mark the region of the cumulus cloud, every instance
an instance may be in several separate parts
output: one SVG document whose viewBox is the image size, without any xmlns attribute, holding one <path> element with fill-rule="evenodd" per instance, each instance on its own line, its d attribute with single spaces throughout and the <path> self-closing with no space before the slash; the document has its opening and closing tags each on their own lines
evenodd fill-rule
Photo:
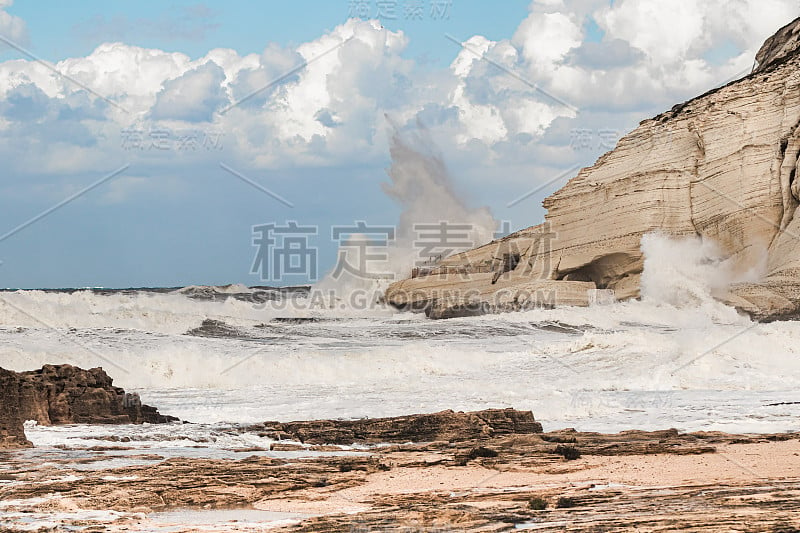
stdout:
<svg viewBox="0 0 800 533">
<path fill-rule="evenodd" d="M 26 122 L 34 122 L 39 120 L 44 117 L 50 104 L 50 100 L 42 90 L 33 83 L 26 83 L 18 86 L 7 93 L 5 98 L 2 102 L 2 107 L 4 116 L 11 121 Z"/>
<path fill-rule="evenodd" d="M 143 112 L 150 109 L 155 103 L 158 94 L 166 82 L 182 75 L 192 67 L 192 61 L 186 54 L 173 53 L 127 45 L 123 43 L 105 43 L 96 48 L 90 55 L 82 58 L 70 58 L 56 64 L 57 69 L 61 72 L 89 87 L 99 94 L 117 101 L 126 108 L 134 112 Z M 56 91 L 48 94 L 53 97 L 82 90 L 65 77 L 50 73 Z"/>
<path fill-rule="evenodd" d="M 571 51 L 571 61 L 578 66 L 588 70 L 603 69 L 610 69 L 631 66 L 643 59 L 643 52 L 635 48 L 627 41 L 617 38 L 613 38 L 600 42 L 584 42 L 578 47 Z"/>
<path fill-rule="evenodd" d="M 27 41 L 27 28 L 25 22 L 19 17 L 9 14 L 6 10 L 13 5 L 13 0 L 0 0 L 0 36 L 17 44 L 24 45 Z M 3 52 L 8 46 L 4 43 L 0 43 L 0 52 Z"/>
<path fill-rule="evenodd" d="M 17 150 L 14 140 L 23 132 L 34 145 L 58 144 L 47 153 L 61 158 L 54 168 L 72 164 L 74 172 L 114 155 L 153 158 L 153 153 L 125 154 L 119 148 L 120 130 L 142 122 L 175 130 L 203 125 L 223 132 L 229 156 L 262 168 L 376 163 L 385 159 L 388 149 L 384 113 L 402 126 L 424 123 L 447 156 L 476 165 L 495 165 L 502 162 L 575 162 L 569 132 L 580 128 L 625 130 L 641 119 L 721 83 L 751 66 L 755 51 L 764 39 L 795 15 L 792 0 L 676 0 L 668 4 L 657 0 L 620 0 L 611 4 L 604 0 L 536 0 L 513 34 L 497 41 L 476 34 L 454 50 L 452 63 L 441 69 L 424 68 L 403 55 L 408 43 L 407 34 L 382 27 L 378 22 L 351 19 L 315 39 L 290 48 L 267 43 L 261 54 L 242 55 L 231 49 L 215 49 L 195 60 L 184 54 L 139 47 L 119 42 L 103 43 L 85 57 L 68 58 L 57 63 L 58 74 L 33 61 L 13 60 L 0 63 L 0 137 Z M 11 0 L 0 0 L 0 31 L 24 35 L 24 22 L 4 12 Z M 71 141 L 80 149 L 66 156 Z M 120 110 L 97 95 L 119 104 Z"/>
<path fill-rule="evenodd" d="M 157 96 L 156 101 L 151 110 L 151 117 L 156 120 L 181 120 L 189 122 L 210 122 L 215 111 L 229 101 L 224 91 L 223 84 L 225 80 L 225 73 L 222 68 L 212 61 L 192 69 L 176 78 L 166 81 Z"/>
<path fill-rule="evenodd" d="M 213 50 L 206 56 L 223 67 L 229 79 L 228 89 L 232 100 L 238 109 L 256 109 L 263 108 L 274 96 L 277 90 L 285 84 L 297 82 L 305 60 L 297 51 L 281 47 L 273 43 L 267 46 L 261 55 L 251 55 L 241 59 L 234 50 Z"/>
<path fill-rule="evenodd" d="M 724 1 L 678 0 L 668 3 L 652 0 L 621 0 L 612 4 L 590 0 L 564 2 L 554 1 L 533 1 L 528 15 L 510 40 L 493 43 L 483 49 L 487 56 L 494 57 L 533 86 L 543 89 L 537 94 L 499 85 L 493 95 L 472 93 L 468 98 L 474 106 L 479 98 L 494 102 L 509 102 L 505 116 L 512 117 L 524 98 L 541 102 L 534 114 L 545 127 L 558 117 L 570 116 L 569 110 L 540 95 L 545 92 L 581 110 L 574 118 L 578 125 L 587 114 L 605 111 L 655 113 L 749 71 L 756 51 L 766 37 L 795 16 L 796 5 L 789 0 L 746 0 Z M 543 128 L 529 125 L 521 128 L 504 119 L 505 139 L 521 133 L 541 134 Z M 477 74 L 509 78 L 504 72 L 472 69 Z M 483 87 L 492 86 L 491 82 L 482 80 Z M 499 126 L 492 124 L 490 129 L 496 132 Z M 592 25 L 598 31 L 588 32 Z M 518 100 L 509 91 L 518 93 Z"/>
<path fill-rule="evenodd" d="M 582 37 L 581 30 L 574 14 L 557 12 L 547 13 L 533 12 L 521 23 L 514 36 L 512 41 L 521 51 L 523 56 L 533 68 L 551 69 L 553 64 L 561 61 L 570 50 L 580 45 Z"/>
<path fill-rule="evenodd" d="M 598 23 L 606 30 L 607 34 L 627 42 L 641 51 L 655 63 L 666 64 L 685 58 L 691 47 L 700 46 L 704 38 L 702 17 L 698 16 L 700 9 L 696 0 L 673 0 L 666 10 L 663 3 L 637 0 L 620 2 L 601 11 L 597 18 Z"/>
<path fill-rule="evenodd" d="M 756 50 L 767 37 L 796 16 L 796 3 L 785 0 L 676 0 L 667 5 L 656 0 L 622 0 L 599 10 L 595 18 L 597 22 L 606 32 L 606 37 L 624 40 L 644 54 L 647 62 L 654 66 L 673 66 L 679 63 L 696 61 L 715 47 L 734 45 L 751 63 Z M 702 62 L 701 69 L 708 70 L 709 66 Z"/>
</svg>

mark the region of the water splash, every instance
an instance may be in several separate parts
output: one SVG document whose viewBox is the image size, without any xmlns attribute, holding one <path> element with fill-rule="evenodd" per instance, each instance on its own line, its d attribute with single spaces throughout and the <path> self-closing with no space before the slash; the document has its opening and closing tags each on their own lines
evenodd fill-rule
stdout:
<svg viewBox="0 0 800 533">
<path fill-rule="evenodd" d="M 448 233 L 454 245 L 457 240 L 458 247 L 453 252 L 461 252 L 490 242 L 499 225 L 487 207 L 471 208 L 456 190 L 455 181 L 427 128 L 419 121 L 415 130 L 404 130 L 387 117 L 391 129 L 390 140 L 391 166 L 386 170 L 390 181 L 383 183 L 383 191 L 401 206 L 402 210 L 396 228 L 395 239 L 385 251 L 384 257 L 369 262 L 366 276 L 344 273 L 336 278 L 330 273 L 315 287 L 325 292 L 333 288 L 345 295 L 355 290 L 374 288 L 378 294 L 393 281 L 410 276 L 412 267 L 420 261 L 448 256 Z M 357 244 L 370 242 L 370 235 L 352 235 L 339 252 L 339 258 L 351 264 L 361 264 L 359 255 L 365 249 Z M 441 237 L 439 241 L 425 239 L 424 244 L 419 236 L 423 234 Z M 443 224 L 448 228 L 438 233 L 434 226 Z M 432 245 L 427 253 L 424 246 L 428 244 Z"/>
</svg>

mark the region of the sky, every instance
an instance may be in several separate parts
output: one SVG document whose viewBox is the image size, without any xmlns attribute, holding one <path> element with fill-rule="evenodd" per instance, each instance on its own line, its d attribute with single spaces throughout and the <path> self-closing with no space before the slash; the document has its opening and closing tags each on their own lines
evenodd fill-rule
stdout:
<svg viewBox="0 0 800 533">
<path fill-rule="evenodd" d="M 308 282 L 309 272 L 274 276 L 271 269 L 253 271 L 261 249 L 254 245 L 254 227 L 298 225 L 317 229 L 308 243 L 316 252 L 320 275 L 334 267 L 340 242 L 332 238 L 333 227 L 398 224 L 407 208 L 392 191 L 387 172 L 393 135 L 424 138 L 423 151 L 439 157 L 447 168 L 452 196 L 471 209 L 490 212 L 497 225 L 514 230 L 540 223 L 545 215 L 540 202 L 645 119 L 752 70 L 755 53 L 765 38 L 800 14 L 795 0 L 506 0 L 502 4 L 476 0 L 432 0 L 164 1 L 70 3 L 53 0 L 0 0 L 0 183 L 0 287 L 28 288 L 170 286 L 213 284 L 283 285 Z"/>
</svg>

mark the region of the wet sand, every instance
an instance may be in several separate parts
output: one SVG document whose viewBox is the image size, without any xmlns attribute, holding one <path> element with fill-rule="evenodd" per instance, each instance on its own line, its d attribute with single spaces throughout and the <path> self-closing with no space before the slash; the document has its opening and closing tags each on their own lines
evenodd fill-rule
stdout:
<svg viewBox="0 0 800 533">
<path fill-rule="evenodd" d="M 259 456 L 243 451 L 241 459 L 230 460 L 174 457 L 142 464 L 133 462 L 138 456 L 133 450 L 126 466 L 124 450 L 114 451 L 122 466 L 86 470 L 86 460 L 63 459 L 44 464 L 16 452 L 3 453 L 0 480 L 0 531 L 279 531 L 353 532 L 358 531 L 510 531 L 527 528 L 543 531 L 797 531 L 800 527 L 800 442 L 798 435 L 730 435 L 719 433 L 681 434 L 673 430 L 659 432 L 581 433 L 568 430 L 541 434 L 510 434 L 462 440 L 373 446 L 367 456 L 348 447 L 324 446 L 338 455 L 289 459 Z M 311 449 L 320 447 L 283 441 L 276 449 Z M 94 460 L 103 461 L 102 449 Z"/>
</svg>

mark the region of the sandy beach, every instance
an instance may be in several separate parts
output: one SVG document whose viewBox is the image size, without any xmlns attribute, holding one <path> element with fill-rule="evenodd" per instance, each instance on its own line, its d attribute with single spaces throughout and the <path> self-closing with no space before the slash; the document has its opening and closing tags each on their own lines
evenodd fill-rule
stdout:
<svg viewBox="0 0 800 533">
<path fill-rule="evenodd" d="M 310 531 L 333 532 L 372 531 L 508 531 L 530 529 L 545 531 L 796 531 L 800 524 L 800 440 L 796 434 L 750 435 L 629 431 L 615 434 L 585 433 L 568 430 L 545 433 L 509 428 L 472 438 L 359 446 L 310 444 L 292 440 L 277 441 L 270 449 L 239 449 L 235 459 L 147 455 L 117 444 L 82 451 L 80 458 L 70 458 L 68 447 L 62 459 L 43 461 L 36 451 L 4 452 L 0 476 L 1 526 L 2 531 L 221 531 Z M 407 416 L 399 427 L 398 419 L 382 419 L 380 429 L 403 431 L 409 427 Z M 298 432 L 322 426 L 318 423 L 298 423 Z M 327 420 L 324 430 L 328 436 L 337 422 Z M 104 467 L 111 457 L 116 466 Z"/>
<path fill-rule="evenodd" d="M 800 21 L 798 0 L 513 0 L 303 0 L 288 2 L 33 2 L 0 0 L 0 312 L 0 533 L 173 533 L 670 532 L 800 533 Z"/>
</svg>

